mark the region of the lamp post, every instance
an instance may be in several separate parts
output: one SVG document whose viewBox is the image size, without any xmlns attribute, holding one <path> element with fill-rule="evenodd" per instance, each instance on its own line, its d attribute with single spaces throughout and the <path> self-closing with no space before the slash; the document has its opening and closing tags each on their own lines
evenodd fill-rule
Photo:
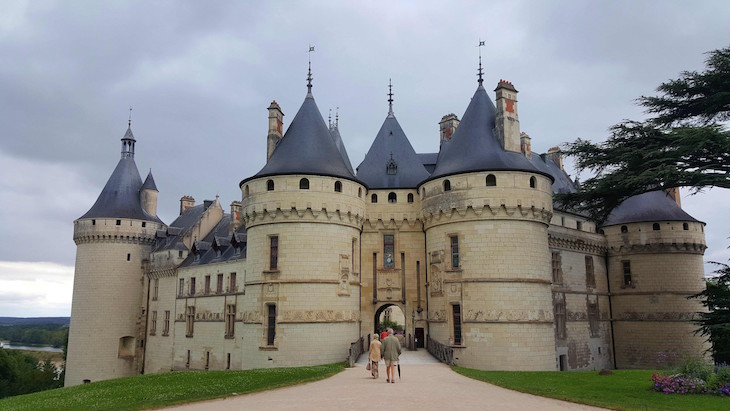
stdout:
<svg viewBox="0 0 730 411">
<path fill-rule="evenodd" d="M 413 332 L 412 337 L 413 335 L 412 342 L 413 346 L 412 347 L 414 351 L 417 350 L 417 346 L 415 336 L 415 318 L 416 314 L 414 310 L 412 310 L 412 315 L 411 313 L 412 321 L 412 326 Z"/>
</svg>

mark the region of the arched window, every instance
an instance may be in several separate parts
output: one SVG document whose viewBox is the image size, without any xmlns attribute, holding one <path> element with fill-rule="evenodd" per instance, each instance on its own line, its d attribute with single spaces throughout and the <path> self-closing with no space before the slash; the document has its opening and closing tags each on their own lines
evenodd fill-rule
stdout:
<svg viewBox="0 0 730 411">
<path fill-rule="evenodd" d="M 301 189 L 309 189 L 309 181 L 307 178 L 303 178 L 300 180 L 299 187 Z"/>
<path fill-rule="evenodd" d="M 444 180 L 443 185 L 444 192 L 445 191 L 451 191 L 451 185 L 449 180 Z"/>
<path fill-rule="evenodd" d="M 378 201 L 377 194 L 372 194 L 371 197 L 371 203 L 377 203 Z"/>
<path fill-rule="evenodd" d="M 362 196 L 362 188 L 358 188 L 358 197 L 361 198 Z"/>
<path fill-rule="evenodd" d="M 488 174 L 486 178 L 486 186 L 496 186 L 496 179 L 495 175 L 492 174 Z"/>
<path fill-rule="evenodd" d="M 621 232 L 623 233 L 627 233 L 628 231 L 628 229 L 626 225 L 622 225 L 621 228 Z"/>
<path fill-rule="evenodd" d="M 267 191 L 274 191 L 274 186 L 275 188 L 274 181 L 272 180 L 268 180 L 267 183 Z"/>
<path fill-rule="evenodd" d="M 397 201 L 397 197 L 396 193 L 392 192 L 390 192 L 388 196 L 388 203 L 396 203 Z"/>
<path fill-rule="evenodd" d="M 654 223 L 653 226 L 652 225 L 654 231 L 658 231 L 662 228 L 660 228 L 660 224 L 658 223 Z"/>
<path fill-rule="evenodd" d="M 413 203 L 414 201 L 414 195 L 411 193 L 409 193 L 407 197 L 408 204 L 409 203 Z"/>
<path fill-rule="evenodd" d="M 532 188 L 536 188 L 536 179 L 533 175 L 531 178 L 530 176 L 530 187 Z"/>
<path fill-rule="evenodd" d="M 689 230 L 689 226 L 688 223 L 683 223 L 683 230 Z"/>
<path fill-rule="evenodd" d="M 337 192 L 342 192 L 342 183 L 340 181 L 336 181 L 334 185 L 334 191 Z"/>
</svg>

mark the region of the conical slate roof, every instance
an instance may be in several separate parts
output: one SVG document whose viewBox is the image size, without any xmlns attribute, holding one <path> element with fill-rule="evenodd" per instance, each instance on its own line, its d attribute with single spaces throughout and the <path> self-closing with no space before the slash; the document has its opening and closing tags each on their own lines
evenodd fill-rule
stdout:
<svg viewBox="0 0 730 411">
<path fill-rule="evenodd" d="M 505 151 L 495 135 L 496 108 L 488 96 L 484 88 L 480 83 L 464 114 L 458 127 L 449 141 L 443 143 L 441 149 L 435 169 L 428 180 L 455 174 L 480 171 L 523 171 L 542 174 L 552 178 L 549 173 L 540 170 L 534 165 L 521 153 Z"/>
<path fill-rule="evenodd" d="M 311 93 L 309 93 L 267 163 L 257 174 L 242 181 L 241 184 L 249 180 L 266 176 L 293 174 L 305 174 L 338 177 L 357 181 L 345 162 L 332 137 Z"/>
<path fill-rule="evenodd" d="M 352 167 L 350 160 L 338 129 L 338 125 L 335 125 L 329 128 L 330 134 L 336 146 L 342 157 L 342 158 L 350 173 L 354 175 L 355 173 Z"/>
<path fill-rule="evenodd" d="M 157 191 L 159 191 L 156 186 L 151 170 L 150 170 L 141 188 L 141 190 L 147 189 Z"/>
<path fill-rule="evenodd" d="M 394 115 L 390 112 L 384 122 L 364 159 L 357 169 L 357 177 L 371 189 L 380 188 L 414 188 L 429 176 L 420 159 L 413 148 Z"/>
<path fill-rule="evenodd" d="M 612 211 L 603 226 L 608 226 L 631 223 L 642 222 L 673 221 L 700 222 L 681 209 L 681 208 L 672 197 L 662 190 L 658 190 L 641 194 L 628 198 Z"/>
</svg>

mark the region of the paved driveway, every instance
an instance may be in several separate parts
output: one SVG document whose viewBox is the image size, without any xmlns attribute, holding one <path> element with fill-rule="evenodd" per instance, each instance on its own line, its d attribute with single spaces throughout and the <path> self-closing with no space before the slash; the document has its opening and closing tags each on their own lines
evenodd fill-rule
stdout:
<svg viewBox="0 0 730 411">
<path fill-rule="evenodd" d="M 540 397 L 509 390 L 468 378 L 454 372 L 447 366 L 440 363 L 424 350 L 415 352 L 405 351 L 401 357 L 401 377 L 393 384 L 385 383 L 385 367 L 381 363 L 379 379 L 373 380 L 366 368 L 366 355 L 361 355 L 357 365 L 325 380 L 274 390 L 190 404 L 169 409 L 176 410 L 265 410 L 269 411 L 288 410 L 386 410 L 391 411 L 414 410 L 529 410 L 537 411 L 564 410 L 598 410 L 598 408 Z"/>
</svg>

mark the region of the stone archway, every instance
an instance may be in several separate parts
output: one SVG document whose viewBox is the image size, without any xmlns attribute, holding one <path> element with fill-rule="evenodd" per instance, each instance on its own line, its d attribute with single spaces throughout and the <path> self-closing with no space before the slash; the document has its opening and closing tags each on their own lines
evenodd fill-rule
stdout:
<svg viewBox="0 0 730 411">
<path fill-rule="evenodd" d="M 396 332 L 405 330 L 406 322 L 405 314 L 402 307 L 394 303 L 385 303 L 376 310 L 374 316 L 374 327 L 373 332 L 381 333 L 384 328 L 392 327 Z"/>
</svg>

